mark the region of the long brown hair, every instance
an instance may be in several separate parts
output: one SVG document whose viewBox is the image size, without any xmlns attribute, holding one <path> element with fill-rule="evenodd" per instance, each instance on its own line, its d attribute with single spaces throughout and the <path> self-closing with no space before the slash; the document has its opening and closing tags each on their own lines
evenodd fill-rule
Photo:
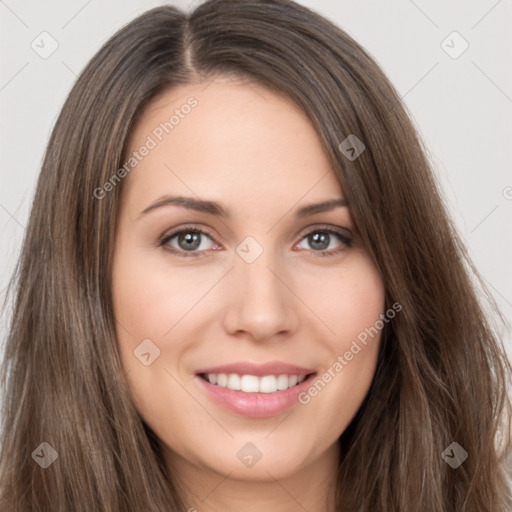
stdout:
<svg viewBox="0 0 512 512">
<path fill-rule="evenodd" d="M 48 144 L 19 261 L 12 283 L 13 310 L 2 369 L 3 402 L 0 464 L 0 511 L 142 511 L 185 510 L 177 475 L 164 465 L 158 439 L 139 416 L 130 398 L 117 347 L 111 295 L 111 264 L 122 181 L 100 200 L 96 193 L 125 162 L 128 136 L 147 103 L 173 86 L 233 73 L 291 97 L 307 113 L 321 138 L 351 209 L 352 218 L 385 283 L 387 305 L 399 302 L 403 311 L 384 327 L 376 373 L 370 390 L 353 421 L 340 438 L 341 461 L 338 473 L 338 510 L 369 511 L 507 512 L 512 509 L 506 462 L 510 441 L 506 420 L 511 404 L 506 390 L 511 368 L 489 311 L 498 311 L 454 228 L 422 144 L 397 93 L 373 59 L 341 29 L 309 9 L 287 0 L 208 0 L 188 14 L 168 5 L 149 10 L 120 30 L 96 54 L 79 77 L 61 111 Z M 357 159 L 346 158 L 338 145 L 353 134 L 366 146 Z M 441 455 L 455 441 L 469 456 L 458 468 L 451 467 Z M 45 441 L 59 456 L 46 470 L 36 463 L 37 449 L 53 454 Z M 499 425 L 505 425 L 498 444 Z"/>
</svg>

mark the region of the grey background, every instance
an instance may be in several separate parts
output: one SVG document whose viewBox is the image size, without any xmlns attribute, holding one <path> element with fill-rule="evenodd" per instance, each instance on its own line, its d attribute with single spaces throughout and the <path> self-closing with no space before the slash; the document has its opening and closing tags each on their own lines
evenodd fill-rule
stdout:
<svg viewBox="0 0 512 512">
<path fill-rule="evenodd" d="M 511 231 L 512 195 L 511 155 L 512 129 L 512 32 L 510 28 L 512 5 L 510 0 L 429 2 L 417 0 L 366 1 L 302 0 L 304 4 L 324 14 L 348 32 L 374 56 L 401 94 L 426 144 L 457 224 L 477 267 L 487 282 L 503 313 L 510 319 L 512 310 Z M 78 73 L 109 36 L 126 23 L 147 9 L 164 3 L 150 0 L 110 1 L 30 1 L 0 0 L 0 99 L 2 112 L 0 128 L 1 175 L 0 182 L 0 290 L 3 294 L 19 253 L 35 185 L 46 143 L 61 106 Z M 455 30 L 469 43 L 468 49 L 455 60 L 446 53 L 441 44 Z M 43 30 L 59 43 L 57 50 L 45 60 L 31 46 L 32 42 L 49 49 L 49 41 L 40 42 Z M 191 9 L 198 2 L 176 1 L 167 3 Z M 445 42 L 456 52 L 462 46 L 453 37 Z M 6 321 L 5 317 L 0 326 L 1 341 L 5 338 Z M 508 331 L 504 336 L 509 348 L 512 340 Z"/>
</svg>

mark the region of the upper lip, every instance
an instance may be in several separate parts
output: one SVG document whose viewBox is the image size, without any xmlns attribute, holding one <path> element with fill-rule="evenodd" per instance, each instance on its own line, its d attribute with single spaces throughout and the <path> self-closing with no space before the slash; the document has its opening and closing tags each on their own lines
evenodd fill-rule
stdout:
<svg viewBox="0 0 512 512">
<path fill-rule="evenodd" d="M 316 372 L 314 370 L 301 367 L 283 362 L 277 361 L 262 363 L 258 363 L 247 361 L 243 361 L 212 367 L 197 370 L 195 374 L 232 374 L 261 376 L 270 375 L 280 375 L 284 374 L 289 375 L 305 376 Z"/>
</svg>

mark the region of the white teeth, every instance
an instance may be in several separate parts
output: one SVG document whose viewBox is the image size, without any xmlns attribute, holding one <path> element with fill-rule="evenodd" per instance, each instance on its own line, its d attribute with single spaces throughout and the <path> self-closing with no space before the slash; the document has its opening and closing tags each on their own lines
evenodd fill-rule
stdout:
<svg viewBox="0 0 512 512">
<path fill-rule="evenodd" d="M 227 387 L 227 375 L 225 374 L 218 374 L 217 377 L 217 385 L 221 387 Z"/>
<path fill-rule="evenodd" d="M 277 380 L 275 376 L 271 375 L 269 376 L 265 376 L 260 379 L 259 390 L 260 392 L 267 393 L 272 393 L 276 391 L 277 391 Z"/>
<path fill-rule="evenodd" d="M 258 392 L 259 390 L 259 378 L 255 376 L 249 375 L 242 375 L 240 381 L 240 390 L 246 392 Z"/>
<path fill-rule="evenodd" d="M 288 382 L 289 380 L 287 375 L 279 375 L 276 382 L 278 391 L 279 390 L 286 390 L 288 387 Z"/>
<path fill-rule="evenodd" d="M 241 380 L 239 375 L 235 374 L 231 374 L 228 376 L 227 387 L 230 389 L 236 390 L 240 390 L 241 388 Z"/>
<path fill-rule="evenodd" d="M 284 374 L 278 375 L 269 375 L 261 377 L 251 375 L 225 374 L 215 374 L 211 373 L 205 375 L 207 381 L 215 385 L 233 390 L 251 393 L 259 392 L 264 393 L 273 393 L 277 391 L 282 391 L 301 383 L 305 380 L 306 376 L 288 375 Z"/>
</svg>

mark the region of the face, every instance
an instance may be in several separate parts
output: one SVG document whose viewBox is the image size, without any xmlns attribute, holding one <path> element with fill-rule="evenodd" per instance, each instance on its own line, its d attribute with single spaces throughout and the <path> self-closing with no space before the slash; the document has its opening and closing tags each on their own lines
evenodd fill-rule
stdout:
<svg viewBox="0 0 512 512">
<path fill-rule="evenodd" d="M 362 404 L 375 372 L 380 333 L 364 345 L 357 339 L 365 329 L 374 326 L 384 311 L 384 287 L 379 273 L 360 242 L 338 182 L 318 136 L 308 118 L 291 101 L 258 86 L 245 84 L 223 77 L 210 83 L 182 86 L 166 92 L 149 105 L 132 133 L 129 153 L 138 152 L 132 169 L 125 179 L 113 264 L 113 297 L 119 348 L 133 399 L 143 419 L 161 439 L 168 462 L 180 467 L 183 474 L 194 469 L 244 480 L 264 480 L 271 473 L 276 480 L 311 469 L 328 460 L 336 462 L 337 440 Z M 306 209 L 312 204 L 331 202 L 331 208 Z"/>
</svg>

